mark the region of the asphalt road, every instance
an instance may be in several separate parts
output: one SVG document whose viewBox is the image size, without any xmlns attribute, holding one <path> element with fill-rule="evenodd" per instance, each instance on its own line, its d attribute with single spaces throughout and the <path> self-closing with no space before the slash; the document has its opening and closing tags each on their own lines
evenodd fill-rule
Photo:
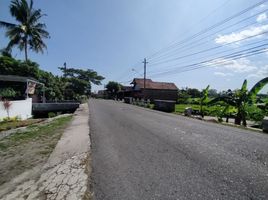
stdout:
<svg viewBox="0 0 268 200">
<path fill-rule="evenodd" d="M 209 199 L 232 199 L 255 200 L 268 199 L 268 135 L 226 126 L 150 110 L 118 102 L 105 100 L 90 100 L 89 104 L 92 147 L 92 163 L 93 167 L 92 178 L 92 186 L 95 200 L 151 200 L 156 199 L 161 200 L 178 199 L 182 200 Z"/>
</svg>

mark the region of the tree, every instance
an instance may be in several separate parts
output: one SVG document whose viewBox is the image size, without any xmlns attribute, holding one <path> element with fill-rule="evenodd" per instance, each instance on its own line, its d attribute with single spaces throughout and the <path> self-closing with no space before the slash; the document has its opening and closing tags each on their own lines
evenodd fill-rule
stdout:
<svg viewBox="0 0 268 200">
<path fill-rule="evenodd" d="M 30 4 L 28 4 L 27 0 L 11 0 L 10 11 L 11 15 L 18 21 L 18 24 L 9 23 L 9 22 L 0 21 L 0 26 L 7 28 L 6 35 L 10 40 L 5 50 L 8 52 L 15 46 L 19 46 L 18 47 L 22 52 L 24 49 L 25 56 L 25 60 L 28 61 L 28 45 L 30 50 L 37 52 L 42 52 L 46 48 L 46 44 L 44 43 L 43 38 L 49 38 L 49 33 L 45 30 L 47 26 L 43 23 L 39 23 L 39 21 L 44 14 L 42 14 L 40 9 L 33 9 L 33 0 L 30 0 Z"/>
<path fill-rule="evenodd" d="M 201 93 L 198 89 L 194 88 L 187 88 L 187 93 L 193 98 L 199 98 L 201 95 Z"/>
<path fill-rule="evenodd" d="M 66 92 L 65 97 L 68 97 L 73 99 L 77 99 L 82 95 L 90 95 L 91 93 L 91 83 L 98 85 L 100 85 L 102 80 L 105 78 L 97 74 L 97 72 L 90 69 L 85 70 L 72 68 L 59 67 L 59 69 L 63 71 L 64 73 L 64 78 L 62 78 L 65 82 L 65 90 Z"/>
<path fill-rule="evenodd" d="M 118 91 L 121 89 L 122 85 L 117 82 L 111 81 L 110 80 L 106 86 L 105 86 L 109 94 L 113 97 L 115 97 Z"/>
<path fill-rule="evenodd" d="M 221 101 L 226 103 L 231 106 L 235 107 L 237 110 L 237 112 L 235 120 L 235 124 L 240 125 L 242 120 L 243 124 L 243 126 L 247 126 L 246 120 L 247 114 L 248 116 L 247 109 L 248 105 L 252 105 L 255 103 L 257 94 L 268 82 L 268 77 L 266 77 L 255 84 L 249 92 L 247 89 L 247 80 L 244 80 L 244 81 L 240 90 L 236 90 L 235 92 L 230 92 L 225 95 L 216 98 L 209 102 L 210 105 Z"/>
<path fill-rule="evenodd" d="M 0 56 L 0 69 L 1 75 L 14 75 L 30 77 L 37 79 L 41 78 L 40 77 L 40 72 L 39 65 L 36 63 L 29 60 L 27 62 L 25 61 L 16 60 L 16 59 L 6 56 Z"/>
<path fill-rule="evenodd" d="M 215 89 L 209 89 L 208 94 L 209 97 L 213 97 L 214 98 L 218 96 L 217 90 Z"/>
<path fill-rule="evenodd" d="M 208 95 L 209 87 L 211 86 L 208 85 L 202 92 L 202 97 L 200 99 L 200 112 L 203 119 L 204 115 L 203 105 L 207 103 L 208 101 Z"/>
</svg>

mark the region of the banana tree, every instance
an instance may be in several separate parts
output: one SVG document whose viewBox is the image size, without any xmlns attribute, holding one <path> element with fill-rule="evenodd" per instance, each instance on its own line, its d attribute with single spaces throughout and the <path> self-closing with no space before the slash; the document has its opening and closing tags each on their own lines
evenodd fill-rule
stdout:
<svg viewBox="0 0 268 200">
<path fill-rule="evenodd" d="M 204 116 L 203 105 L 207 103 L 208 101 L 208 93 L 210 85 L 209 87 L 209 85 L 205 88 L 207 89 L 204 89 L 202 93 L 202 97 L 200 99 L 200 112 L 203 119 Z"/>
<path fill-rule="evenodd" d="M 247 80 L 244 80 L 243 84 L 240 90 L 238 90 L 233 93 L 228 95 L 224 95 L 214 99 L 207 104 L 211 105 L 221 101 L 226 103 L 231 106 L 235 107 L 237 109 L 237 113 L 235 119 L 235 124 L 240 125 L 242 120 L 243 127 L 247 125 L 246 120 L 247 114 L 246 109 L 247 105 L 254 104 L 256 100 L 257 93 L 268 83 L 268 77 L 266 77 L 255 84 L 249 92 L 247 89 Z"/>
</svg>

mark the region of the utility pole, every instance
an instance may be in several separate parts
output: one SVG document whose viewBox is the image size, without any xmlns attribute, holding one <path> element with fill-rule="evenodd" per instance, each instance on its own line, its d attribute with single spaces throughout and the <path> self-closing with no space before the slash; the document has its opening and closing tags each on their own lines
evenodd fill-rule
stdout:
<svg viewBox="0 0 268 200">
<path fill-rule="evenodd" d="M 147 63 L 146 59 L 145 57 L 143 62 L 144 64 L 144 98 L 145 100 L 145 96 L 146 82 L 146 65 L 148 62 Z"/>
</svg>

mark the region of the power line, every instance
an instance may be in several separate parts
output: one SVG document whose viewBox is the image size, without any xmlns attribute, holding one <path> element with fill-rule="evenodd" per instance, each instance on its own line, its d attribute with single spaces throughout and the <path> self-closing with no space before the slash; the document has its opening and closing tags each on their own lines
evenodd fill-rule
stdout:
<svg viewBox="0 0 268 200">
<path fill-rule="evenodd" d="M 150 56 L 149 55 L 149 59 L 150 59 L 156 55 L 160 54 L 162 51 L 167 50 L 173 47 L 174 46 L 180 45 L 193 39 L 203 34 L 220 26 L 226 23 L 239 16 L 244 14 L 249 11 L 257 7 L 258 6 L 262 5 L 263 3 L 267 2 L 267 0 L 263 0 L 259 2 L 237 13 L 215 24 L 209 27 L 204 29 L 193 35 L 189 37 L 188 37 L 181 41 L 164 48 L 158 51 Z"/>
<path fill-rule="evenodd" d="M 252 35 L 254 36 L 249 36 L 245 38 L 231 42 L 227 43 L 223 45 L 210 48 L 193 53 L 185 55 L 171 59 L 162 61 L 160 62 L 150 64 L 153 66 L 153 65 L 157 65 L 178 60 L 195 55 L 201 54 L 206 52 L 221 48 L 228 45 L 238 43 L 236 42 L 240 42 L 248 39 L 252 39 L 252 38 L 260 36 L 268 33 L 268 31 L 263 32 L 258 34 Z M 249 45 L 259 43 L 264 41 L 259 41 L 257 42 L 256 42 L 245 45 L 243 46 L 247 46 Z M 232 50 L 227 50 L 230 51 Z"/>
<path fill-rule="evenodd" d="M 199 58 L 198 60 L 209 57 L 215 56 L 220 54 L 229 52 L 233 51 L 233 49 L 231 50 L 227 50 L 215 53 L 216 54 L 209 55 L 205 57 Z M 244 46 L 249 46 L 260 43 L 268 41 L 268 39 L 264 40 L 256 42 L 254 42 L 243 46 L 246 47 Z M 188 63 L 188 61 L 184 62 L 180 62 L 180 64 L 176 64 L 168 66 L 168 67 L 172 67 L 180 65 L 186 63 Z M 155 72 L 153 71 L 149 71 L 149 73 Z M 235 49 L 239 49 L 237 48 L 235 48 Z M 191 61 L 193 61 L 192 59 Z M 240 46 L 239 48 L 240 49 Z"/>
<path fill-rule="evenodd" d="M 244 55 L 242 55 L 232 59 L 233 60 L 237 60 L 243 58 L 252 56 L 257 55 L 268 52 L 268 49 L 264 48 L 266 49 L 260 49 L 262 50 L 255 51 L 252 53 Z M 194 68 L 188 69 L 178 72 L 172 72 L 172 74 L 176 73 L 176 74 L 195 70 L 202 68 L 208 67 L 210 65 L 205 66 L 204 65 L 200 65 Z M 219 62 L 215 64 L 214 65 L 214 66 L 226 64 L 230 63 L 230 61 L 222 61 L 224 62 Z M 162 75 L 160 74 L 154 74 L 157 75 Z M 209 64 L 211 65 L 213 64 Z M 163 76 L 163 73 L 162 74 Z"/>
<path fill-rule="evenodd" d="M 198 43 L 198 42 L 199 42 L 205 39 L 208 39 L 208 37 L 213 36 L 216 34 L 228 29 L 236 25 L 246 21 L 257 16 L 258 15 L 264 12 L 268 11 L 268 9 L 266 9 L 251 16 L 241 20 L 235 23 L 221 29 L 217 31 L 198 39 L 198 41 L 197 41 L 194 41 L 188 44 L 186 44 L 181 47 L 173 49 L 171 52 L 166 52 L 168 53 L 163 54 L 151 59 L 151 61 L 154 60 L 154 61 L 164 57 L 167 57 L 172 56 L 178 54 L 174 52 L 176 52 L 180 50 L 188 50 L 198 46 L 200 46 L 209 42 L 211 41 L 207 41 L 200 43 Z M 236 29 L 231 32 L 234 32 L 240 30 L 258 23 L 256 20 L 255 22 L 245 25 Z M 187 47 L 186 49 L 183 47 Z M 197 42 L 197 44 L 195 45 L 196 42 Z M 192 45 L 193 43 L 193 46 L 191 46 Z M 189 46 L 190 44 L 190 47 Z M 170 54 L 171 53 L 173 54 Z"/>
<path fill-rule="evenodd" d="M 233 59 L 233 60 L 245 57 L 247 57 L 248 53 L 250 55 L 255 55 L 259 53 L 257 52 L 264 52 L 268 51 L 268 49 L 266 48 L 257 49 L 255 48 L 267 46 L 268 44 L 267 42 L 266 44 L 260 45 L 256 47 L 232 53 L 233 54 L 228 54 L 224 56 L 218 57 L 211 59 L 205 60 L 200 62 L 187 65 L 186 65 L 172 69 L 167 71 L 154 74 L 152 76 L 158 75 L 160 74 L 173 73 L 177 70 L 185 69 L 197 66 L 206 64 L 211 63 L 216 60 Z M 249 52 L 245 52 L 248 51 L 250 51 Z M 256 49 L 254 50 L 251 49 Z M 251 51 L 248 50 L 253 50 Z"/>
</svg>

